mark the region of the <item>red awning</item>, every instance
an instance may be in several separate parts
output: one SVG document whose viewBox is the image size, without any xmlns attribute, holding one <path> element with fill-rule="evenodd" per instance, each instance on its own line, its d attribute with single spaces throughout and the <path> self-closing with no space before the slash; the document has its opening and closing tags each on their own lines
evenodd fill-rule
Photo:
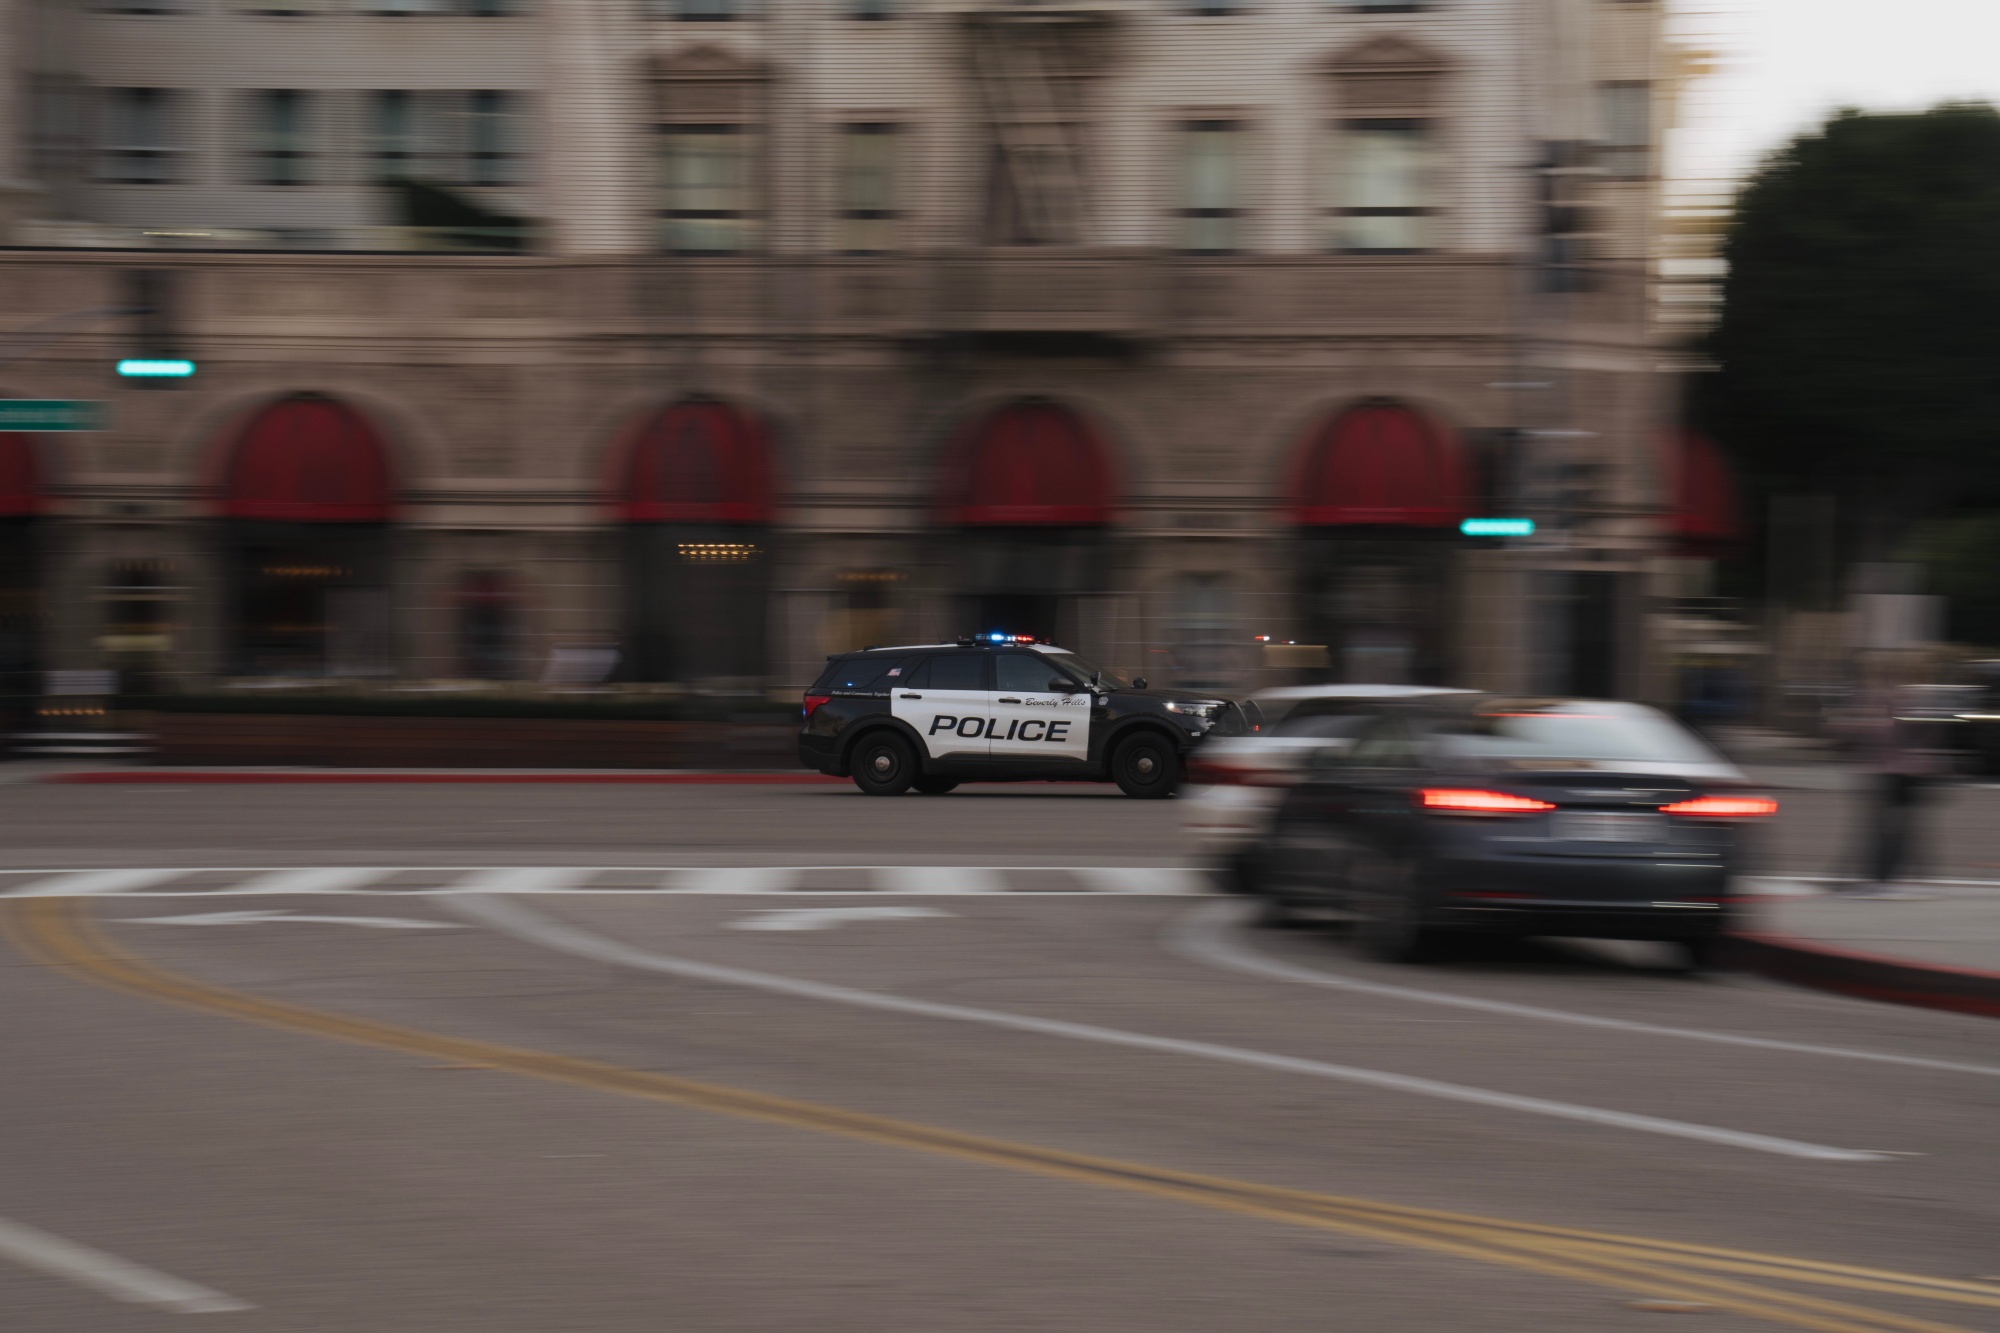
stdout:
<svg viewBox="0 0 2000 1333">
<path fill-rule="evenodd" d="M 731 405 L 714 400 L 693 400 L 665 408 L 634 428 L 624 448 L 617 454 L 619 471 L 612 488 L 619 517 L 629 522 L 750 524 L 771 522 L 774 510 L 774 457 L 768 434 L 759 419 Z"/>
<path fill-rule="evenodd" d="M 1673 507 L 1668 528 L 1681 555 L 1711 557 L 1724 554 L 1739 544 L 1743 537 L 1736 489 L 1730 465 L 1715 442 L 1700 432 L 1685 430 L 1669 437 L 1666 453 Z"/>
<path fill-rule="evenodd" d="M 1320 429 L 1306 443 L 1293 489 L 1294 521 L 1307 526 L 1364 525 L 1453 529 L 1468 513 L 1469 484 L 1459 443 L 1445 427 L 1404 406 L 1379 402 L 1351 408 Z"/>
<path fill-rule="evenodd" d="M 36 441 L 34 435 L 18 432 L 0 432 L 0 517 L 21 517 L 34 515 L 42 511 L 43 499 Z"/>
<path fill-rule="evenodd" d="M 238 436 L 229 458 L 221 512 L 230 518 L 318 523 L 386 521 L 393 512 L 393 490 L 387 448 L 370 423 L 355 410 L 333 399 L 303 395 L 278 402 L 256 414 Z"/>
<path fill-rule="evenodd" d="M 996 411 L 963 434 L 950 455 L 940 489 L 939 518 L 945 524 L 976 526 L 1083 526 L 1108 524 L 1113 520 L 1115 487 L 1108 452 L 1095 432 L 1075 412 L 1051 403 L 1017 403 Z"/>
</svg>

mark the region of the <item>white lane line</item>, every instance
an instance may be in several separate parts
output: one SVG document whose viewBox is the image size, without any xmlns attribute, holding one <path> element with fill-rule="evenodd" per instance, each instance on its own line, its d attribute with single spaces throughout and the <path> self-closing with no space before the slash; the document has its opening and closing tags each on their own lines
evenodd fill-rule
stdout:
<svg viewBox="0 0 2000 1333">
<path fill-rule="evenodd" d="M 330 924 L 379 929 L 458 929 L 457 923 L 397 917 L 297 914 L 279 910 L 245 910 L 146 918 L 118 918 L 123 923 L 170 925 L 230 925 L 275 923 Z"/>
<path fill-rule="evenodd" d="M 1783 1138 L 1520 1095 L 1423 1078 L 1218 1045 L 866 991 L 650 953 L 539 916 L 516 902 L 469 896 L 454 903 L 459 913 L 516 938 L 596 961 L 695 980 L 757 989 L 805 999 L 1219 1061 L 1323 1078 L 1414 1095 L 1818 1161 L 1851 1162 L 1884 1160 L 1880 1155 Z"/>
<path fill-rule="evenodd" d="M 979 867 L 933 867 L 893 866 L 873 868 L 871 878 L 879 892 L 897 894 L 950 896 L 1002 894 L 1008 887 L 997 871 Z"/>
<path fill-rule="evenodd" d="M 120 1301 L 166 1308 L 182 1313 L 219 1313 L 247 1311 L 257 1307 L 225 1294 L 17 1222 L 0 1218 L 0 1257 L 90 1289 Z"/>
<path fill-rule="evenodd" d="M 344 893 L 358 889 L 400 872 L 398 868 L 382 867 L 312 867 L 263 873 L 216 893 L 230 895 L 303 895 Z"/>
<path fill-rule="evenodd" d="M 857 921 L 948 917 L 955 914 L 938 909 L 918 906 L 855 906 L 805 909 L 774 909 L 757 911 L 727 924 L 734 929 L 765 931 L 806 931 L 826 929 Z"/>
<path fill-rule="evenodd" d="M 597 873 L 593 868 L 532 866 L 520 867 L 476 869 L 466 873 L 451 883 L 431 892 L 446 894 L 509 894 L 562 892 Z"/>
<path fill-rule="evenodd" d="M 144 889 L 188 873 L 179 869 L 119 869 L 66 872 L 32 882 L 23 887 L 8 889 L 3 896 L 13 897 L 70 896 L 90 896 Z"/>
<path fill-rule="evenodd" d="M 711 894 L 724 895 L 788 892 L 798 876 L 797 871 L 787 867 L 727 867 L 723 868 L 685 869 L 668 872 L 669 892 L 688 894 Z"/>
<path fill-rule="evenodd" d="M 1096 892 L 1129 895 L 1194 896 L 1209 892 L 1210 887 L 1197 872 L 1179 868 L 1080 867 L 1069 872 Z"/>
<path fill-rule="evenodd" d="M 1241 922 L 1243 909 L 1235 903 L 1213 903 L 1186 914 L 1168 933 L 1169 946 L 1184 957 L 1241 973 L 1391 999 L 1472 1010 L 1501 1016 L 1791 1053 L 1892 1064 L 1957 1073 L 2000 1077 L 2000 1066 L 1987 1065 L 1661 1025 L 1362 980 L 1273 960 L 1230 938 L 1223 928 Z"/>
</svg>

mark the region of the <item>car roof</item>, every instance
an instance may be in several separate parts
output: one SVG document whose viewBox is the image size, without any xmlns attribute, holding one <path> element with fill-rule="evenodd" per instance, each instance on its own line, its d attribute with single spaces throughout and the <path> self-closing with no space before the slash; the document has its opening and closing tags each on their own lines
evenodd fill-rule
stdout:
<svg viewBox="0 0 2000 1333">
<path fill-rule="evenodd" d="M 1033 651 L 1074 655 L 1070 650 L 1052 644 L 1032 643 L 974 641 L 969 643 L 939 643 L 873 646 L 830 656 L 829 660 L 880 654 L 922 651 L 988 650 L 1003 648 L 1027 649 Z"/>
</svg>

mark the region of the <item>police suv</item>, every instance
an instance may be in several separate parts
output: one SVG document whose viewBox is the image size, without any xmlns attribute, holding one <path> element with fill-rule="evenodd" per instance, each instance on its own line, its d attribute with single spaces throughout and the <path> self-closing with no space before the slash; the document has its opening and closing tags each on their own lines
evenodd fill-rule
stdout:
<svg viewBox="0 0 2000 1333">
<path fill-rule="evenodd" d="M 850 776 L 861 791 L 870 795 L 943 794 L 964 781 L 1074 780 L 1115 781 L 1125 794 L 1143 798 L 1169 797 L 1178 788 L 1186 752 L 1207 734 L 1238 734 L 1244 730 L 1244 714 L 1226 698 L 1148 689 L 1144 677 L 1128 682 L 1066 650 L 1020 636 L 991 635 L 944 644 L 875 648 L 829 657 L 827 668 L 806 694 L 799 752 L 802 764 L 829 775 Z"/>
</svg>

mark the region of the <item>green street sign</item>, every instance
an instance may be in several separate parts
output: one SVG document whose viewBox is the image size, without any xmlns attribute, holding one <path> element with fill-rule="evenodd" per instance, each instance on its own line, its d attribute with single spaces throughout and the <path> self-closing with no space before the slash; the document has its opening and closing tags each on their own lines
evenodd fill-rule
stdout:
<svg viewBox="0 0 2000 1333">
<path fill-rule="evenodd" d="M 0 400 L 0 431 L 49 432 L 98 431 L 107 429 L 109 421 L 109 403 L 99 400 Z"/>
</svg>

